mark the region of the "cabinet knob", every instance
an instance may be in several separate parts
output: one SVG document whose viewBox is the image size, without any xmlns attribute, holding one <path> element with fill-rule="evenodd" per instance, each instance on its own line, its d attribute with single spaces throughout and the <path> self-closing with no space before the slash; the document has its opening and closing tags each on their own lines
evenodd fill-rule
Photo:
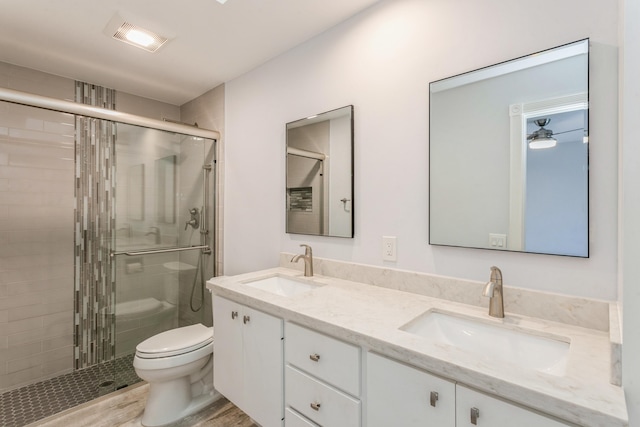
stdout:
<svg viewBox="0 0 640 427">
<path fill-rule="evenodd" d="M 474 407 L 473 406 L 470 410 L 470 418 L 471 424 L 476 425 L 477 425 L 477 420 L 480 416 L 480 412 L 478 408 Z"/>
<path fill-rule="evenodd" d="M 315 361 L 313 362 L 318 362 L 320 358 L 320 357 L 321 356 L 316 353 L 309 355 L 310 360 Z"/>
<path fill-rule="evenodd" d="M 437 402 L 439 397 L 437 392 L 432 391 L 430 394 L 430 404 L 432 407 L 436 407 L 436 402 Z"/>
<path fill-rule="evenodd" d="M 311 403 L 310 406 L 313 410 L 318 411 L 319 411 L 321 404 L 319 403 Z"/>
<path fill-rule="evenodd" d="M 238 317 L 238 312 L 236 311 L 232 311 L 231 314 L 231 318 L 234 319 Z"/>
<path fill-rule="evenodd" d="M 244 316 L 243 317 L 243 323 L 246 324 L 250 322 L 250 316 L 246 315 Z"/>
</svg>

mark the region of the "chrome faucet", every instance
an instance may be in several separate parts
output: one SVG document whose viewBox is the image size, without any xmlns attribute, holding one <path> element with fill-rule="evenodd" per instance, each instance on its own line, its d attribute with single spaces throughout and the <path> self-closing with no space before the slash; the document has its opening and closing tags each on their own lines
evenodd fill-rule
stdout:
<svg viewBox="0 0 640 427">
<path fill-rule="evenodd" d="M 312 249 L 309 245 L 301 244 L 300 247 L 305 247 L 305 255 L 301 254 L 294 256 L 291 260 L 292 263 L 297 262 L 301 259 L 303 259 L 305 263 L 305 267 L 304 274 L 305 277 L 309 277 L 313 276 L 313 262 Z"/>
<path fill-rule="evenodd" d="M 150 227 L 151 232 L 150 230 L 149 232 L 145 234 L 145 236 L 154 235 L 155 239 L 154 242 L 155 244 L 159 244 L 161 243 L 161 239 L 160 230 L 158 227 Z"/>
<path fill-rule="evenodd" d="M 485 286 L 483 292 L 483 296 L 490 298 L 489 312 L 489 316 L 500 318 L 504 318 L 503 288 L 503 282 L 501 270 L 497 266 L 492 266 L 490 280 Z"/>
</svg>

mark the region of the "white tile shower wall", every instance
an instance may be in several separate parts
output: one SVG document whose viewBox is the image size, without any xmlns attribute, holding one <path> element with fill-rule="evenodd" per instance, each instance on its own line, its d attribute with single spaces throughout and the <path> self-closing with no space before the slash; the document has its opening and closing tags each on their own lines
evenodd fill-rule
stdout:
<svg viewBox="0 0 640 427">
<path fill-rule="evenodd" d="M 67 372 L 72 369 L 73 321 L 71 314 L 73 305 L 73 243 L 74 121 L 72 115 L 5 103 L 0 104 L 0 180 L 0 392 L 28 383 Z M 23 73 L 14 86 L 23 89 L 28 76 L 38 73 Z M 33 87 L 57 81 L 54 77 L 33 80 Z M 15 67 L 0 64 L 0 75 L 7 78 L 3 71 L 15 71 Z M 72 85 L 68 85 L 69 97 L 73 94 Z M 49 94 L 55 94 L 56 90 L 49 90 Z"/>
</svg>

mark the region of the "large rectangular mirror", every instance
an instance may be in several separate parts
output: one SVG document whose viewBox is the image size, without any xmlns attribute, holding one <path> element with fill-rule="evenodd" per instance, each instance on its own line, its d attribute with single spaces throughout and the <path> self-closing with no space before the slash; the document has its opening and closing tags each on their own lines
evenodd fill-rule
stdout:
<svg viewBox="0 0 640 427">
<path fill-rule="evenodd" d="M 342 237 L 353 237 L 353 105 L 341 108 L 292 122 L 286 124 L 286 233 Z"/>
<path fill-rule="evenodd" d="M 430 125 L 429 244 L 585 257 L 589 256 L 588 231 L 588 69 L 589 40 L 582 40 L 517 59 L 430 83 Z"/>
</svg>

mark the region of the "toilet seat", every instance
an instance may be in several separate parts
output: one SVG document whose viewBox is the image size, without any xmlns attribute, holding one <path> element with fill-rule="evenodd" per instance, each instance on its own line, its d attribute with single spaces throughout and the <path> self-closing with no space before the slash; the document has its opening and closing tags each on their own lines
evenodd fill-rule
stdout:
<svg viewBox="0 0 640 427">
<path fill-rule="evenodd" d="M 213 328 L 207 327 L 201 324 L 196 324 L 163 332 L 147 339 L 136 346 L 136 356 L 143 359 L 155 359 L 176 356 L 192 352 L 207 346 L 213 342 Z"/>
</svg>

